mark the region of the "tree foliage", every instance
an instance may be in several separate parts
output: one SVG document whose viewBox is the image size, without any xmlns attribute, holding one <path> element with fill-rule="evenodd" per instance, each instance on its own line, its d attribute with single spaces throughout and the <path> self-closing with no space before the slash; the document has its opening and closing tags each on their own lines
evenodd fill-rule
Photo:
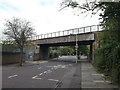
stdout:
<svg viewBox="0 0 120 90">
<path fill-rule="evenodd" d="M 71 46 L 63 46 L 59 47 L 59 48 L 61 56 L 62 55 L 71 55 L 75 54 L 75 47 Z"/>
<path fill-rule="evenodd" d="M 34 34 L 34 29 L 32 23 L 28 21 L 17 18 L 13 18 L 10 20 L 6 20 L 4 32 L 2 32 L 6 35 L 8 35 L 6 36 L 14 40 L 15 40 L 15 41 L 21 52 L 22 54 L 23 52 L 23 48 L 24 48 L 26 44 L 28 39 Z M 22 66 L 23 59 L 22 61 L 22 55 L 21 57 L 21 61 L 20 65 Z"/>
<path fill-rule="evenodd" d="M 120 12 L 119 14 L 120 8 L 120 2 L 116 2 L 112 3 L 108 2 L 110 3 L 104 3 L 105 11 L 100 16 L 102 17 L 103 21 L 101 23 L 102 25 L 104 30 L 101 37 L 98 38 L 100 38 L 102 42 L 101 43 L 102 47 L 99 49 L 98 50 L 95 57 L 101 57 L 102 59 L 102 63 L 98 61 L 100 61 L 101 59 L 98 58 L 94 61 L 100 63 L 95 63 L 95 65 L 97 65 L 99 69 L 100 69 L 104 70 L 106 74 L 107 74 L 112 78 L 110 79 L 114 82 L 120 83 L 120 53 L 119 55 L 120 51 L 120 38 L 119 40 L 120 32 Z M 100 64 L 102 65 L 99 65 Z"/>
<path fill-rule="evenodd" d="M 78 52 L 80 53 L 81 51 L 81 54 L 86 55 L 90 52 L 88 51 L 90 51 L 88 46 L 86 45 L 80 45 L 78 48 Z"/>
</svg>

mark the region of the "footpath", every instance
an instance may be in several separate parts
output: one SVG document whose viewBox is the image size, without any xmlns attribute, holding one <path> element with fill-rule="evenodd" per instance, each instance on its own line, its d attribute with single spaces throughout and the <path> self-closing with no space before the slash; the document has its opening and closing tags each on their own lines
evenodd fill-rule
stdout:
<svg viewBox="0 0 120 90">
<path fill-rule="evenodd" d="M 81 61 L 81 78 L 82 76 L 81 81 L 81 87 L 84 88 L 95 88 L 100 90 L 104 90 L 102 89 L 107 90 L 118 90 L 118 86 L 111 84 L 111 82 L 110 81 L 106 81 L 104 78 L 104 75 L 102 74 L 97 73 L 97 70 L 93 67 L 91 63 L 83 61 L 82 63 Z"/>
</svg>

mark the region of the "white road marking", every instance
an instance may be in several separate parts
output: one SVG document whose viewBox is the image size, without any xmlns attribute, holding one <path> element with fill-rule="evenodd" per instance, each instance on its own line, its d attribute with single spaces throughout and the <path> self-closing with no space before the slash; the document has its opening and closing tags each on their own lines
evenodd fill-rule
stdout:
<svg viewBox="0 0 120 90">
<path fill-rule="evenodd" d="M 47 73 L 47 71 L 44 71 L 44 73 Z"/>
<path fill-rule="evenodd" d="M 31 78 L 33 78 L 33 79 L 39 76 L 37 75 Z"/>
<path fill-rule="evenodd" d="M 40 75 L 44 74 L 42 73 L 38 74 Z"/>
<path fill-rule="evenodd" d="M 53 72 L 51 70 L 47 70 L 46 74 Z"/>
<path fill-rule="evenodd" d="M 58 82 L 60 80 L 52 79 L 48 79 L 49 81 L 53 81 Z"/>
<path fill-rule="evenodd" d="M 48 69 L 48 73 L 51 73 L 53 71 L 49 70 Z"/>
<path fill-rule="evenodd" d="M 37 68 L 40 69 L 41 69 L 41 67 Z"/>
<path fill-rule="evenodd" d="M 32 78 L 35 79 L 42 79 L 40 78 Z"/>
<path fill-rule="evenodd" d="M 13 76 L 9 76 L 8 78 L 12 78 L 17 76 L 19 75 L 11 75 Z"/>
<path fill-rule="evenodd" d="M 35 76 L 31 78 L 34 79 L 42 79 L 40 78 L 35 78 L 39 76 L 37 75 Z"/>
</svg>

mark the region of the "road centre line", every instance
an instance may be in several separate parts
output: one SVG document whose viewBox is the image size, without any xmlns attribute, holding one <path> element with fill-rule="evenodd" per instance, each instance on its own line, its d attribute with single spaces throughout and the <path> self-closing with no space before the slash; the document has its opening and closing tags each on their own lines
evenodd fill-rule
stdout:
<svg viewBox="0 0 120 90">
<path fill-rule="evenodd" d="M 43 79 L 41 78 L 32 78 L 35 79 Z"/>
<path fill-rule="evenodd" d="M 19 76 L 17 75 L 13 75 L 11 76 L 7 77 L 10 78 L 11 78 Z"/>
<path fill-rule="evenodd" d="M 49 70 L 48 70 L 49 73 L 53 71 Z"/>
<path fill-rule="evenodd" d="M 44 71 L 44 73 L 47 73 L 47 71 Z"/>
<path fill-rule="evenodd" d="M 39 76 L 37 75 L 35 76 L 31 78 L 34 79 L 42 79 L 40 78 L 35 78 Z"/>
<path fill-rule="evenodd" d="M 33 79 L 39 76 L 37 75 L 32 77 Z"/>
<path fill-rule="evenodd" d="M 38 74 L 40 75 L 44 74 L 42 73 Z"/>
<path fill-rule="evenodd" d="M 60 80 L 52 79 L 48 79 L 49 81 L 53 81 L 58 82 Z"/>
</svg>

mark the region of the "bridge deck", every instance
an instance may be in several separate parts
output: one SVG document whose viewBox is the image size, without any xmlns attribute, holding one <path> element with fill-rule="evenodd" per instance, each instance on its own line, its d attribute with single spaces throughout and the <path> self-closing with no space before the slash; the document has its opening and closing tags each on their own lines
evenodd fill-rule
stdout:
<svg viewBox="0 0 120 90">
<path fill-rule="evenodd" d="M 78 28 L 76 28 L 68 30 L 61 31 L 55 32 L 44 34 L 39 35 L 31 37 L 30 36 L 30 40 L 35 40 L 49 38 L 58 37 L 65 36 L 69 35 L 74 34 L 74 35 L 79 34 L 91 32 L 101 31 L 102 29 L 103 28 L 99 25 L 93 25 L 91 26 L 84 27 Z"/>
</svg>

